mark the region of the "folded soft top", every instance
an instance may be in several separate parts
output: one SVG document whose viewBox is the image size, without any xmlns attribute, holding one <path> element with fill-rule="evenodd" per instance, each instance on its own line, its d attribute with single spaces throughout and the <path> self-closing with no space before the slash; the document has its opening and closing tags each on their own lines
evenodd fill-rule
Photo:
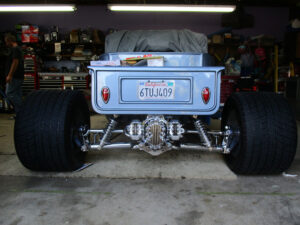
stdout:
<svg viewBox="0 0 300 225">
<path fill-rule="evenodd" d="M 185 29 L 186 30 L 135 30 L 131 31 L 127 30 L 118 31 L 111 34 L 106 37 L 105 48 L 105 53 L 112 52 L 188 52 L 203 53 L 207 53 L 207 38 L 204 34 L 200 33 L 193 32 Z"/>
</svg>

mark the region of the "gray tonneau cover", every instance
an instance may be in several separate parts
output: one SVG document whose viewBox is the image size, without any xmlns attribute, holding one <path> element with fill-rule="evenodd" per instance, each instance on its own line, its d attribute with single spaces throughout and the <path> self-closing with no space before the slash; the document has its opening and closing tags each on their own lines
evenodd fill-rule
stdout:
<svg viewBox="0 0 300 225">
<path fill-rule="evenodd" d="M 106 37 L 105 48 L 105 53 L 112 52 L 186 52 L 203 53 L 207 53 L 207 38 L 204 34 L 198 33 L 186 29 L 184 30 L 131 30 L 133 31 L 125 30 L 115 32 L 111 34 Z"/>
</svg>

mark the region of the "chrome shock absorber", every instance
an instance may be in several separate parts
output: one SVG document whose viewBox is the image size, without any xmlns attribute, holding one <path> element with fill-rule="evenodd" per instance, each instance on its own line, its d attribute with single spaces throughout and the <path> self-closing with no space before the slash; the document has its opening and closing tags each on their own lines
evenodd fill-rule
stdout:
<svg viewBox="0 0 300 225">
<path fill-rule="evenodd" d="M 115 128 L 117 124 L 117 122 L 115 120 L 111 119 L 103 135 L 103 136 L 100 141 L 99 146 L 99 150 L 101 150 L 106 143 L 108 139 L 109 141 L 111 134 L 111 133 Z"/>
<path fill-rule="evenodd" d="M 211 147 L 211 142 L 206 131 L 206 129 L 204 123 L 200 120 L 196 120 L 194 123 L 194 125 L 196 129 L 197 130 L 201 140 L 202 141 L 204 146 L 207 147 Z"/>
</svg>

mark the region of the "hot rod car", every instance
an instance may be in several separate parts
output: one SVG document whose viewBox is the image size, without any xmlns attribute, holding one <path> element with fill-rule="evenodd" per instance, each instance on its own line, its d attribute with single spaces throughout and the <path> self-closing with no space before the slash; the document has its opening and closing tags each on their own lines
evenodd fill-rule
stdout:
<svg viewBox="0 0 300 225">
<path fill-rule="evenodd" d="M 224 67 L 212 67 L 207 53 L 157 52 L 117 52 L 102 55 L 99 59 L 104 61 L 122 60 L 133 57 L 137 57 L 149 54 L 163 58 L 165 66 L 89 66 L 91 78 L 91 100 L 94 111 L 99 114 L 107 116 L 108 123 L 104 129 L 90 129 L 90 112 L 84 96 L 80 91 L 64 90 L 43 90 L 34 92 L 27 97 L 25 102 L 15 121 L 15 145 L 17 154 L 22 164 L 28 169 L 42 171 L 71 171 L 80 168 L 84 163 L 85 156 L 88 151 L 94 150 L 98 151 L 123 148 L 141 150 L 156 156 L 168 151 L 189 150 L 218 152 L 224 155 L 227 164 L 234 173 L 241 174 L 274 174 L 282 172 L 289 168 L 294 158 L 297 141 L 297 132 L 296 123 L 292 112 L 285 98 L 274 93 L 260 92 L 242 92 L 232 94 L 226 102 L 222 111 L 221 130 L 208 130 L 206 122 L 208 117 L 215 115 L 220 110 L 220 90 L 221 74 Z M 123 134 L 127 137 L 124 142 L 112 142 L 112 134 Z M 198 135 L 197 141 L 189 137 Z"/>
</svg>

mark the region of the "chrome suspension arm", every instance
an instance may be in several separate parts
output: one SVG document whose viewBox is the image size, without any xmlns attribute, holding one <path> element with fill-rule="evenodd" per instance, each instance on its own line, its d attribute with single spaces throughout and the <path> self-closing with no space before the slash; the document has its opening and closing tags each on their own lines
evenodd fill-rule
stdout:
<svg viewBox="0 0 300 225">
<path fill-rule="evenodd" d="M 115 120 L 111 119 L 108 124 L 106 128 L 103 130 L 89 130 L 85 131 L 82 135 L 84 142 L 85 143 L 81 146 L 81 150 L 83 151 L 87 151 L 92 149 L 97 150 L 102 150 L 105 146 L 107 149 L 110 148 L 108 144 L 110 140 L 112 132 L 113 133 L 123 133 L 123 130 L 114 130 L 115 126 L 116 128 L 117 123 Z M 93 134 L 92 144 L 91 142 L 90 144 L 89 138 L 89 134 Z M 118 145 L 120 146 L 115 146 L 118 147 L 124 147 L 124 145 Z M 101 135 L 99 134 L 103 134 L 101 139 L 99 136 Z M 99 138 L 99 143 L 97 140 Z M 80 131 L 83 132 L 83 130 Z M 113 146 L 115 145 L 110 145 Z"/>
</svg>

